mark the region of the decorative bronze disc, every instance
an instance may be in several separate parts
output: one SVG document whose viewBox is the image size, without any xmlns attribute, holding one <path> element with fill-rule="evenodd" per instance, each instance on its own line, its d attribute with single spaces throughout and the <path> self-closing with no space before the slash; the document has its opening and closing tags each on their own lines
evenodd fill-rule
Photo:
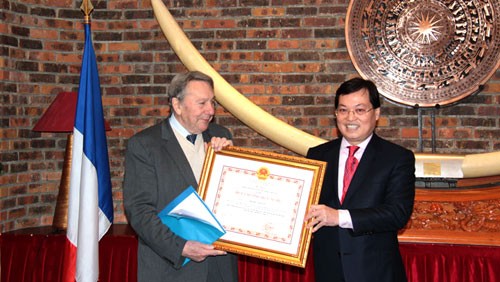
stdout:
<svg viewBox="0 0 500 282">
<path fill-rule="evenodd" d="M 369 0 L 351 0 L 346 17 L 346 35 L 347 47 L 352 61 L 360 75 L 375 82 L 381 94 L 393 101 L 412 106 L 427 107 L 442 106 L 456 102 L 476 92 L 490 78 L 500 65 L 500 0 L 446 0 L 442 1 L 428 0 L 417 1 Z"/>
</svg>

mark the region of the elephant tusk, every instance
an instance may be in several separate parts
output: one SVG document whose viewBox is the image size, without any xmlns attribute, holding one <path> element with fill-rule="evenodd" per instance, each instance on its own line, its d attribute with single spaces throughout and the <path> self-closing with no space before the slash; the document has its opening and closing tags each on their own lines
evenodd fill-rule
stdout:
<svg viewBox="0 0 500 282">
<path fill-rule="evenodd" d="M 242 122 L 257 132 L 274 142 L 298 154 L 305 156 L 309 148 L 327 141 L 302 131 L 276 118 L 265 111 L 246 98 L 227 82 L 202 56 L 187 37 L 161 0 L 151 0 L 154 13 L 159 25 L 173 50 L 187 69 L 200 71 L 212 77 L 214 81 L 216 99 L 222 106 Z M 496 152 L 459 156 L 452 156 L 454 171 L 450 173 L 445 167 L 431 173 L 435 177 L 451 177 L 455 178 L 470 177 L 478 177 L 500 175 L 500 152 Z M 424 166 L 428 163 L 438 163 L 439 167 L 446 166 L 447 162 L 442 162 L 443 156 L 438 154 L 429 155 L 416 153 L 417 177 L 429 177 L 423 172 L 419 173 L 418 166 Z"/>
<path fill-rule="evenodd" d="M 477 154 L 473 154 L 465 155 L 462 165 L 463 177 L 468 178 L 500 175 L 500 151 L 495 152 Z"/>
<path fill-rule="evenodd" d="M 306 155 L 308 148 L 321 144 L 327 141 L 304 132 L 274 117 L 250 101 L 229 84 L 219 73 L 212 68 L 193 45 L 179 26 L 161 0 L 152 0 L 152 6 L 156 17 L 163 32 L 171 46 L 182 62 L 189 70 L 195 70 L 200 71 L 212 77 L 214 81 L 216 99 L 224 108 L 230 112 L 237 118 L 251 128 L 274 142 L 288 149 L 301 155 Z"/>
</svg>

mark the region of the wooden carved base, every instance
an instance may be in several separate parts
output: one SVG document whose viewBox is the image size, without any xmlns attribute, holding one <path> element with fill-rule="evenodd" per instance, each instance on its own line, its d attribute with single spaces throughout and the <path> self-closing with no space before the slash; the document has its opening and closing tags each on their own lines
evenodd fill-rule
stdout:
<svg viewBox="0 0 500 282">
<path fill-rule="evenodd" d="M 417 188 L 414 209 L 411 219 L 404 230 L 400 231 L 399 240 L 403 242 L 442 243 L 476 245 L 487 245 L 500 246 L 500 176 L 483 178 L 465 179 L 457 181 L 457 188 L 451 189 L 431 189 Z"/>
</svg>

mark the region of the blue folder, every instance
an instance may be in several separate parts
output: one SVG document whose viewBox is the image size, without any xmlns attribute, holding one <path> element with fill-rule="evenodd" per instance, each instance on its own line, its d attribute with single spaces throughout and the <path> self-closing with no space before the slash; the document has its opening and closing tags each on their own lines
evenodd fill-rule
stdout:
<svg viewBox="0 0 500 282">
<path fill-rule="evenodd" d="M 192 186 L 190 186 L 185 190 L 164 208 L 158 215 L 162 222 L 169 227 L 171 231 L 186 240 L 198 241 L 207 244 L 211 244 L 223 236 L 226 232 L 215 216 L 196 192 Z M 187 257 L 183 265 L 190 261 Z"/>
</svg>

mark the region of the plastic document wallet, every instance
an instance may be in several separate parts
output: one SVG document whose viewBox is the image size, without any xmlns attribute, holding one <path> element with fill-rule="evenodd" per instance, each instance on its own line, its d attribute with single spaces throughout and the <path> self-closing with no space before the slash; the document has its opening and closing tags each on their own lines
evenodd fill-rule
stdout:
<svg viewBox="0 0 500 282">
<path fill-rule="evenodd" d="M 226 232 L 215 216 L 199 196 L 192 186 L 190 186 L 178 196 L 163 209 L 158 215 L 163 223 L 169 227 L 171 231 L 186 240 L 198 241 L 207 244 L 211 244 L 223 236 Z M 187 257 L 183 265 L 190 261 Z"/>
</svg>

